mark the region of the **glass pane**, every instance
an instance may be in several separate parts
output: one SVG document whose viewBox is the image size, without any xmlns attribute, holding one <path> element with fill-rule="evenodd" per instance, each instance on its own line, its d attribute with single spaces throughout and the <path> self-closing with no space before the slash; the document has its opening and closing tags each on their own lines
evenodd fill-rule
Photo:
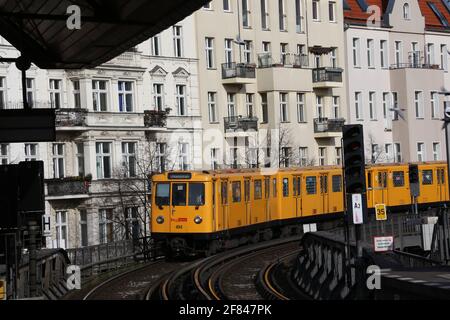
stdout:
<svg viewBox="0 0 450 320">
<path fill-rule="evenodd" d="M 335 175 L 333 176 L 332 177 L 332 191 L 335 192 L 341 192 L 341 176 L 339 175 Z"/>
<path fill-rule="evenodd" d="M 433 171 L 431 170 L 423 170 L 422 175 L 422 184 L 425 185 L 429 185 L 433 184 Z"/>
<path fill-rule="evenodd" d="M 233 202 L 241 202 L 241 183 L 239 182 L 233 182 L 232 185 L 232 194 Z"/>
<path fill-rule="evenodd" d="M 395 171 L 397 172 L 393 172 L 393 179 L 394 187 L 399 187 L 404 186 L 404 172 L 402 171 Z"/>
<path fill-rule="evenodd" d="M 185 183 L 175 183 L 173 184 L 172 197 L 172 205 L 177 206 L 185 206 L 186 204 L 186 190 L 187 184 Z"/>
<path fill-rule="evenodd" d="M 316 194 L 316 177 L 309 176 L 311 177 L 306 177 L 306 188 L 307 194 Z"/>
<path fill-rule="evenodd" d="M 200 206 L 204 205 L 205 201 L 205 185 L 202 183 L 190 183 L 189 188 L 189 205 L 192 206 Z"/>
<path fill-rule="evenodd" d="M 169 205 L 170 201 L 170 184 L 168 183 L 159 183 L 157 184 L 156 193 L 156 198 L 155 200 L 157 205 Z"/>
</svg>

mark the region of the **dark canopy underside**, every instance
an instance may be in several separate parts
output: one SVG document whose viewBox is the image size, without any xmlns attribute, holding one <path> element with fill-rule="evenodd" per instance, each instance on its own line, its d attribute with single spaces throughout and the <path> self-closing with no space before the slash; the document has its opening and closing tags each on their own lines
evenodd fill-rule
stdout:
<svg viewBox="0 0 450 320">
<path fill-rule="evenodd" d="M 45 69 L 77 69 L 94 67 L 108 61 L 181 20 L 195 11 L 209 0 L 62 0 L 0 0 L 0 35 L 20 51 L 39 67 Z M 66 24 L 68 17 L 67 8 L 72 5 L 78 5 L 81 10 L 81 30 L 69 30 Z"/>
</svg>

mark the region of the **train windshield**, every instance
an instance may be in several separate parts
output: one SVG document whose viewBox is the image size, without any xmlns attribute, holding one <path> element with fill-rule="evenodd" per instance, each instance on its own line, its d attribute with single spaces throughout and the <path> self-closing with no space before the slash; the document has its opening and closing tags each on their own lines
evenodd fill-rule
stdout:
<svg viewBox="0 0 450 320">
<path fill-rule="evenodd" d="M 156 203 L 158 206 L 169 205 L 170 203 L 170 184 L 168 183 L 159 183 L 157 184 L 156 193 Z"/>
<path fill-rule="evenodd" d="M 190 183 L 189 186 L 189 206 L 201 206 L 205 204 L 205 185 L 202 183 Z"/>
<path fill-rule="evenodd" d="M 173 183 L 172 194 L 172 205 L 175 206 L 185 206 L 186 204 L 187 197 L 186 196 L 187 187 L 187 183 Z"/>
</svg>

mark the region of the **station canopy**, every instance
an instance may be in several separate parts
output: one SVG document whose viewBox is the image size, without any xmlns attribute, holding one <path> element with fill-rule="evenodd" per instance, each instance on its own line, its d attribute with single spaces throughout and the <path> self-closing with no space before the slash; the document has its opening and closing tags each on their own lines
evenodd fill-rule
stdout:
<svg viewBox="0 0 450 320">
<path fill-rule="evenodd" d="M 208 0 L 59 0 L 0 0 L 0 35 L 19 50 L 35 64 L 42 69 L 73 69 L 92 68 L 110 60 L 188 16 L 208 2 Z M 81 15 L 81 29 L 68 30 L 67 21 L 72 12 L 68 11 L 68 7 L 73 5 L 79 6 Z"/>
</svg>

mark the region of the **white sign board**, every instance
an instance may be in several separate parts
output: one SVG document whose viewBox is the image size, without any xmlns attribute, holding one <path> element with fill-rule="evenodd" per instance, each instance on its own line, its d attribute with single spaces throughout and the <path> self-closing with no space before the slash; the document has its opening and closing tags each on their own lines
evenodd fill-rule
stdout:
<svg viewBox="0 0 450 320">
<path fill-rule="evenodd" d="M 394 237 L 392 236 L 386 236 L 382 237 L 374 237 L 374 251 L 377 252 L 385 252 L 394 250 Z"/>
<path fill-rule="evenodd" d="M 362 205 L 363 207 L 362 200 L 362 195 L 360 194 L 352 194 L 352 205 L 353 219 L 353 223 L 356 224 L 363 224 L 363 210 Z"/>
</svg>

